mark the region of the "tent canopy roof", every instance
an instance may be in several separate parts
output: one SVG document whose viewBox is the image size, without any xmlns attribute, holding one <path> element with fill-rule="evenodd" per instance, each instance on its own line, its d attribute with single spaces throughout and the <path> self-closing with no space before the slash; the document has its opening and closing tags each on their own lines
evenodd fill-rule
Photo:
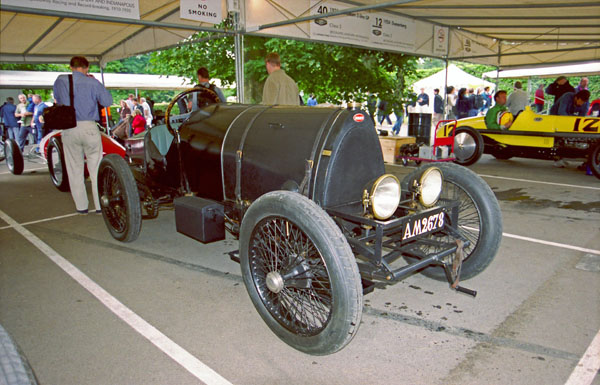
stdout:
<svg viewBox="0 0 600 385">
<path fill-rule="evenodd" d="M 487 86 L 494 90 L 496 84 L 483 80 L 465 72 L 452 63 L 448 67 L 448 71 L 447 86 L 453 86 L 457 89 L 464 88 L 471 88 L 475 89 Z M 432 91 L 436 88 L 440 89 L 440 94 L 445 94 L 444 87 L 446 83 L 446 70 L 444 69 L 426 78 L 419 80 L 413 84 L 413 88 L 414 92 L 419 93 L 421 88 L 423 88 L 427 91 Z"/>
<path fill-rule="evenodd" d="M 504 78 L 515 78 L 535 76 L 540 77 L 556 77 L 561 75 L 570 76 L 600 75 L 600 62 L 596 62 L 594 63 L 586 63 L 573 65 L 530 68 L 515 69 L 499 71 L 496 70 L 483 73 L 483 77 L 494 79 L 497 77 Z"/>
<path fill-rule="evenodd" d="M 497 65 L 502 68 L 600 60 L 600 5 L 599 1 L 529 0 L 525 2 L 517 0 L 499 0 L 484 4 L 479 0 L 403 0 L 382 2 L 377 0 L 341 1 L 334 2 L 329 0 L 316 5 L 331 3 L 337 7 L 383 13 L 390 16 L 408 19 L 416 25 L 416 41 L 411 49 L 398 48 L 397 52 Z M 104 62 L 151 51 L 174 45 L 197 31 L 233 33 L 215 28 L 210 24 L 181 19 L 179 13 L 179 0 L 139 0 L 139 20 L 11 5 L 14 1 L 5 0 L 0 6 L 0 62 L 65 62 L 75 54 L 85 55 L 94 62 Z M 310 0 L 238 0 L 242 5 L 242 32 L 293 38 L 316 39 L 306 32 L 311 22 L 305 17 L 314 15 L 315 2 Z M 435 44 L 432 29 L 439 26 L 448 28 L 450 48 L 445 55 L 427 48 Z M 236 1 L 221 0 L 223 10 Z M 349 17 L 332 15 L 330 19 Z"/>
</svg>

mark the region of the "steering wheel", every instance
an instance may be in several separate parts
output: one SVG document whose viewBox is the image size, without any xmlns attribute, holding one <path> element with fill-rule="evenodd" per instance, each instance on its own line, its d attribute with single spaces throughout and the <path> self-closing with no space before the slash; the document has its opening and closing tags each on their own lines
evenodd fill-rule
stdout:
<svg viewBox="0 0 600 385">
<path fill-rule="evenodd" d="M 189 118 L 192 113 L 209 104 L 220 103 L 220 99 L 216 92 L 206 87 L 201 86 L 189 89 L 188 89 L 180 93 L 171 101 L 166 110 L 165 115 L 165 120 L 167 128 L 172 135 L 176 136 L 179 126 Z M 180 113 L 176 115 L 171 115 L 172 109 L 177 103 Z"/>
</svg>

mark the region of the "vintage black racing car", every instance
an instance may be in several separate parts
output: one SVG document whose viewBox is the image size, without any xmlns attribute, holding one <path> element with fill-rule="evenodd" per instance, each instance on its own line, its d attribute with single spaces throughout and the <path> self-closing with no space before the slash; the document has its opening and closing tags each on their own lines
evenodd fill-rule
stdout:
<svg viewBox="0 0 600 385">
<path fill-rule="evenodd" d="M 215 104 L 199 107 L 191 96 L 204 91 L 184 91 L 169 105 L 166 115 L 167 125 L 155 127 L 145 134 L 126 140 L 126 158 L 113 154 L 106 155 L 100 164 L 99 181 L 103 217 L 114 239 L 126 242 L 135 240 L 139 235 L 142 219 L 156 217 L 161 207 L 175 207 L 176 230 L 205 243 L 224 239 L 226 230 L 239 240 L 239 252 L 231 252 L 230 257 L 239 262 L 246 288 L 258 312 L 274 333 L 292 347 L 309 354 L 322 355 L 336 352 L 349 343 L 359 328 L 364 294 L 372 290 L 374 281 L 394 283 L 418 271 L 436 280 L 447 280 L 452 288 L 474 296 L 475 292 L 459 285 L 459 280 L 476 276 L 490 264 L 498 250 L 502 232 L 501 214 L 497 200 L 488 185 L 470 170 L 453 163 L 419 167 L 400 181 L 393 175 L 385 173 L 380 143 L 371 121 L 363 111 L 350 109 L 230 104 Z M 192 111 L 186 112 L 186 105 L 193 106 Z"/>
</svg>

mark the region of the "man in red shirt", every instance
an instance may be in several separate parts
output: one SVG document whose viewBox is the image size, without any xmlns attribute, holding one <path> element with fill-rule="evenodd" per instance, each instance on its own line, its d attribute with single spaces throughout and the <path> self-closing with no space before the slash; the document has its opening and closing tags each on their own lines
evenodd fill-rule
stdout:
<svg viewBox="0 0 600 385">
<path fill-rule="evenodd" d="M 540 84 L 538 88 L 535 93 L 534 103 L 535 103 L 537 110 L 539 114 L 543 109 L 545 101 L 544 96 L 544 84 Z"/>
</svg>

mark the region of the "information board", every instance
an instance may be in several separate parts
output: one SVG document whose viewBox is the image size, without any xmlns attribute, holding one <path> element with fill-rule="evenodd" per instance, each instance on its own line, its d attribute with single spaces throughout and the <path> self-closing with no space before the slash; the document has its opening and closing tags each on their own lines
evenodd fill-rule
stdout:
<svg viewBox="0 0 600 385">
<path fill-rule="evenodd" d="M 140 20 L 139 4 L 139 0 L 2 0 L 3 5 L 10 5 L 28 8 L 43 9 L 76 13 L 88 14 L 133 19 Z"/>
<path fill-rule="evenodd" d="M 357 12 L 326 18 L 318 18 L 310 22 L 310 38 L 319 40 L 360 45 L 369 48 L 377 48 L 400 51 L 415 51 L 415 36 L 416 30 L 415 21 L 407 18 L 384 12 L 370 11 Z M 327 1 L 311 0 L 311 15 L 317 15 L 351 8 L 349 4 L 333 1 Z"/>
</svg>

